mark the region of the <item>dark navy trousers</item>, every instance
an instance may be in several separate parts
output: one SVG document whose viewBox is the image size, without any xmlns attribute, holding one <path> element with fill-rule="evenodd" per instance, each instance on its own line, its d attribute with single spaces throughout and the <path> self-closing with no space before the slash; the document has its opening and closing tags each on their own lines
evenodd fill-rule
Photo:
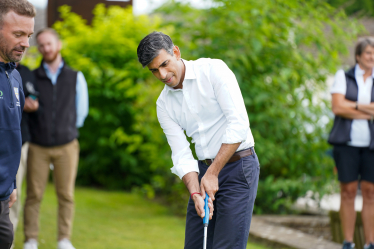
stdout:
<svg viewBox="0 0 374 249">
<path fill-rule="evenodd" d="M 215 195 L 213 218 L 209 222 L 207 244 L 207 249 L 246 249 L 253 209 L 257 191 L 260 170 L 258 158 L 252 147 L 253 154 L 231 163 L 226 164 L 221 171 L 218 177 L 219 183 L 219 189 Z M 187 211 L 185 237 L 185 249 L 196 249 L 203 248 L 203 244 L 204 230 L 202 218 L 197 214 L 193 200 L 190 198 L 188 204 Z M 199 183 L 209 166 L 199 160 Z"/>
<path fill-rule="evenodd" d="M 7 249 L 11 247 L 13 240 L 14 235 L 13 232 L 13 225 L 10 220 L 9 215 L 9 203 L 10 199 L 6 199 L 8 200 L 0 201 L 0 249 Z"/>
</svg>

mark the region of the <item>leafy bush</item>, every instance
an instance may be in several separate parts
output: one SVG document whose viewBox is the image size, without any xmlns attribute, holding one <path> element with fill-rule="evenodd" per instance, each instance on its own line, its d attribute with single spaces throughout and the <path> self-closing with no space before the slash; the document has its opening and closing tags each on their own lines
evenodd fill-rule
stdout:
<svg viewBox="0 0 374 249">
<path fill-rule="evenodd" d="M 307 181 L 288 179 L 279 178 L 275 181 L 272 174 L 265 179 L 259 182 L 257 195 L 256 200 L 256 204 L 254 208 L 254 212 L 258 214 L 269 213 L 273 213 L 282 214 L 291 212 L 294 200 L 300 197 L 300 193 L 304 193 L 309 190 L 310 186 Z"/>
</svg>

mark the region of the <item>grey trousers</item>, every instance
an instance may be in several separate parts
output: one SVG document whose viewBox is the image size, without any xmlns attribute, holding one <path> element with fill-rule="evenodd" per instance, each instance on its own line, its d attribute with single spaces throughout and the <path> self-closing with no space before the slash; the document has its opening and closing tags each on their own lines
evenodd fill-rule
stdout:
<svg viewBox="0 0 374 249">
<path fill-rule="evenodd" d="M 243 158 L 235 162 L 229 163 L 225 165 L 218 176 L 219 188 L 215 195 L 213 218 L 209 221 L 207 244 L 207 249 L 242 249 L 246 248 L 247 244 L 253 209 L 257 191 L 260 169 L 257 155 L 253 153 L 254 154 Z M 192 249 L 203 248 L 203 221 L 197 214 L 195 209 L 194 202 L 190 199 L 188 204 L 186 221 L 185 242 L 184 249 Z M 199 182 L 209 167 L 199 160 Z M 249 148 L 253 151 L 253 148 Z"/>
<path fill-rule="evenodd" d="M 14 235 L 13 232 L 13 225 L 10 220 L 9 215 L 9 198 L 8 200 L 0 201 L 0 249 L 8 249 L 11 247 L 13 240 Z"/>
</svg>

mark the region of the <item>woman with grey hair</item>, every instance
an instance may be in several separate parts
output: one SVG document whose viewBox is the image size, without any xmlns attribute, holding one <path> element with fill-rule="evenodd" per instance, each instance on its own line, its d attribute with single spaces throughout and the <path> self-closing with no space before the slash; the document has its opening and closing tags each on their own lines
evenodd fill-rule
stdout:
<svg viewBox="0 0 374 249">
<path fill-rule="evenodd" d="M 334 125 L 329 137 L 329 143 L 334 145 L 333 154 L 338 173 L 338 180 L 340 181 L 341 193 L 341 199 L 340 214 L 343 230 L 345 240 L 343 245 L 343 249 L 355 248 L 353 240 L 356 216 L 354 204 L 359 182 L 363 199 L 362 218 L 364 229 L 366 243 L 363 249 L 374 249 L 374 126 L 373 122 L 374 112 L 374 90 L 373 86 L 374 72 L 374 38 L 363 38 L 357 43 L 355 53 L 356 65 L 348 71 L 339 70 L 335 76 L 335 81 L 331 89 L 332 99 L 332 109 L 335 115 Z"/>
</svg>

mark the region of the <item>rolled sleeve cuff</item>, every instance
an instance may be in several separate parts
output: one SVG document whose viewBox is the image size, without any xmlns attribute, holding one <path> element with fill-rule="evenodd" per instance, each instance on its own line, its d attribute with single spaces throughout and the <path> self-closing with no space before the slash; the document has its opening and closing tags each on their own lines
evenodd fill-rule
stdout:
<svg viewBox="0 0 374 249">
<path fill-rule="evenodd" d="M 77 114 L 76 121 L 76 127 L 79 128 L 83 127 L 84 121 L 86 117 L 84 116 L 78 116 Z"/>
<path fill-rule="evenodd" d="M 187 160 L 180 161 L 178 165 L 173 165 L 175 166 L 171 168 L 172 173 L 176 174 L 181 180 L 185 174 L 192 172 L 196 172 L 199 174 L 198 160 L 191 160 L 189 159 Z"/>
<path fill-rule="evenodd" d="M 227 129 L 225 134 L 223 135 L 222 139 L 222 143 L 227 144 L 232 144 L 244 142 L 246 141 L 248 132 L 249 130 L 249 126 L 248 128 L 238 127 L 234 127 L 231 129 Z"/>
</svg>

